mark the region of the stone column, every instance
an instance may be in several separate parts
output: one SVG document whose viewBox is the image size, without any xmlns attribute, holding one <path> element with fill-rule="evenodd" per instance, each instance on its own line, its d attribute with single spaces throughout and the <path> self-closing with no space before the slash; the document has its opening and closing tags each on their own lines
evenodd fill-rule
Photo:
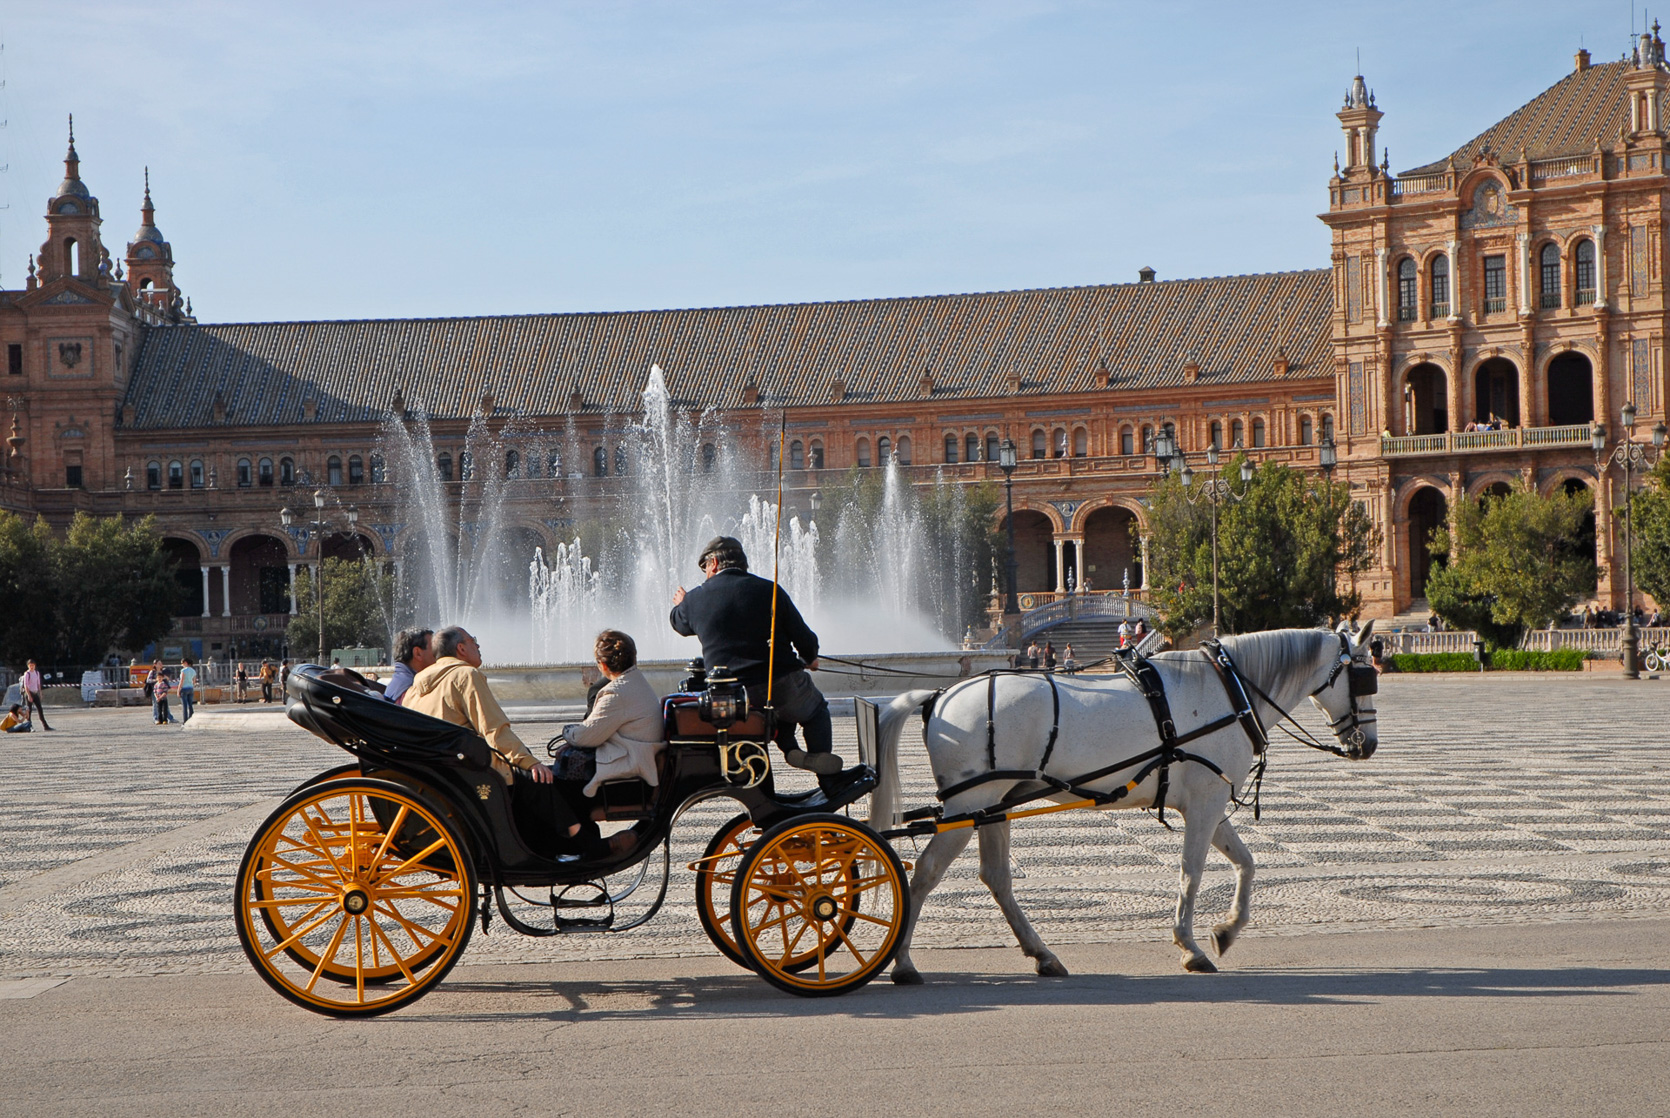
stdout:
<svg viewBox="0 0 1670 1118">
<path fill-rule="evenodd" d="M 1149 539 L 1145 534 L 1139 538 L 1139 548 L 1141 567 L 1141 583 L 1139 589 L 1146 591 L 1150 586 Z"/>
<path fill-rule="evenodd" d="M 210 607 L 210 574 L 209 567 L 201 564 L 200 569 L 202 588 L 202 596 L 203 602 L 201 616 L 207 618 L 211 616 Z"/>
<path fill-rule="evenodd" d="M 1384 328 L 1390 326 L 1388 278 L 1388 251 L 1384 246 L 1376 250 L 1378 274 L 1377 293 L 1378 302 L 1377 323 L 1379 327 Z"/>
<path fill-rule="evenodd" d="M 223 595 L 223 604 L 222 617 L 231 617 L 230 600 L 230 566 L 228 564 L 221 567 Z"/>
<path fill-rule="evenodd" d="M 1450 319 L 1460 319 L 1462 306 L 1462 277 L 1464 269 L 1459 258 L 1459 242 L 1453 239 L 1447 242 L 1447 250 L 1450 266 Z"/>
<path fill-rule="evenodd" d="M 1606 227 L 1603 223 L 1591 226 L 1591 233 L 1595 244 L 1596 266 L 1596 282 L 1594 307 L 1603 308 L 1607 307 L 1608 274 L 1604 236 Z"/>
<path fill-rule="evenodd" d="M 1461 332 L 1455 329 L 1452 333 L 1451 344 L 1451 370 L 1447 380 L 1447 392 L 1449 413 L 1448 426 L 1451 432 L 1461 432 L 1467 421 L 1464 415 L 1464 404 L 1465 398 L 1464 387 L 1465 353 L 1461 341 Z"/>
<path fill-rule="evenodd" d="M 1596 352 L 1593 373 L 1593 388 L 1596 419 L 1607 427 L 1608 432 L 1616 434 L 1614 428 L 1618 421 L 1612 414 L 1610 384 L 1610 348 L 1609 313 L 1602 307 L 1596 313 Z"/>
<path fill-rule="evenodd" d="M 293 616 L 297 614 L 298 610 L 295 590 L 298 564 L 292 562 L 288 564 L 289 584 L 289 613 Z"/>
<path fill-rule="evenodd" d="M 1053 540 L 1055 556 L 1055 585 L 1054 589 L 1057 594 L 1065 593 L 1064 546 L 1066 542 L 1063 537 L 1057 537 Z"/>
<path fill-rule="evenodd" d="M 1529 295 L 1530 262 L 1529 257 L 1529 234 L 1521 233 L 1516 236 L 1518 248 L 1518 275 L 1517 280 L 1519 313 L 1527 316 L 1531 314 L 1531 305 Z"/>
</svg>

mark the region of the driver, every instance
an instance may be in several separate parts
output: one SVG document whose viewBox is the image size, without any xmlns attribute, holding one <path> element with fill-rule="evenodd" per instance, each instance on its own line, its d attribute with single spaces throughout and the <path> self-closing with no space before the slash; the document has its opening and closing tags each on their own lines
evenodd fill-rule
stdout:
<svg viewBox="0 0 1670 1118">
<path fill-rule="evenodd" d="M 777 648 L 774 662 L 770 648 L 774 583 L 749 573 L 748 562 L 740 540 L 718 535 L 705 546 L 698 561 L 707 581 L 690 591 L 677 587 L 669 622 L 678 634 L 699 637 L 707 670 L 725 666 L 747 690 L 750 708 L 764 705 L 769 673 L 771 697 L 779 723 L 778 741 L 789 764 L 826 777 L 841 772 L 845 765 L 834 753 L 832 723 L 827 702 L 808 674 L 818 666 L 819 640 L 805 622 L 785 590 L 776 587 Z M 806 748 L 793 745 L 793 728 L 800 725 Z"/>
</svg>

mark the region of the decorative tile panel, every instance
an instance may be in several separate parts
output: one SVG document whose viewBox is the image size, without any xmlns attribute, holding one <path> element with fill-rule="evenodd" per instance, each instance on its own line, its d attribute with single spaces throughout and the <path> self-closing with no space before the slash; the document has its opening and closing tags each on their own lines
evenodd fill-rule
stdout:
<svg viewBox="0 0 1670 1118">
<path fill-rule="evenodd" d="M 1647 410 L 1652 407 L 1651 390 L 1651 349 L 1649 339 L 1636 339 L 1633 343 L 1631 400 L 1636 403 L 1638 409 Z"/>
<path fill-rule="evenodd" d="M 1361 296 L 1360 261 L 1358 257 L 1348 256 L 1345 262 L 1345 282 L 1346 316 L 1348 322 L 1353 323 L 1361 321 Z"/>
<path fill-rule="evenodd" d="M 1353 362 L 1349 366 L 1348 389 L 1350 433 L 1355 436 L 1366 435 L 1368 430 L 1367 407 L 1364 367 L 1361 362 Z"/>
</svg>

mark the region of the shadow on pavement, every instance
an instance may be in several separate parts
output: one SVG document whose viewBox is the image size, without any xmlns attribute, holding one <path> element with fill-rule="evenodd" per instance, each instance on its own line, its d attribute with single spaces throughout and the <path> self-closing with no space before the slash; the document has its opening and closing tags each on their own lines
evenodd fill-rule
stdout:
<svg viewBox="0 0 1670 1118">
<path fill-rule="evenodd" d="M 750 975 L 611 982 L 450 982 L 437 989 L 437 996 L 499 997 L 505 1001 L 501 1009 L 402 1015 L 434 1022 L 503 1022 L 519 1020 L 606 1020 L 762 1017 L 826 1017 L 833 1013 L 859 1018 L 909 1019 L 1028 1006 L 1134 1006 L 1222 1004 L 1285 1006 L 1364 1004 L 1394 998 L 1541 998 L 1633 994 L 1638 987 L 1670 986 L 1670 972 L 1645 968 L 1572 967 L 1547 969 L 1477 968 L 1352 970 L 1259 970 L 1211 975 L 1130 976 L 1090 974 L 1050 980 L 1032 976 L 937 972 L 921 987 L 896 987 L 885 977 L 854 993 L 834 998 L 804 999 L 777 992 Z"/>
</svg>

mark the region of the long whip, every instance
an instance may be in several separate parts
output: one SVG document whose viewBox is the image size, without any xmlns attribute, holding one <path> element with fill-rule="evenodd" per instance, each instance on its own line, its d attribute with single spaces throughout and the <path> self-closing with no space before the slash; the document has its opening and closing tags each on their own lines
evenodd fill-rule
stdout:
<svg viewBox="0 0 1670 1118">
<path fill-rule="evenodd" d="M 773 591 L 768 649 L 769 662 L 766 704 L 771 707 L 774 681 L 777 606 L 779 587 L 779 569 L 781 522 L 782 516 L 784 464 L 783 459 L 786 434 L 786 408 L 781 414 L 777 460 L 777 501 L 775 519 L 773 553 Z"/>
</svg>

